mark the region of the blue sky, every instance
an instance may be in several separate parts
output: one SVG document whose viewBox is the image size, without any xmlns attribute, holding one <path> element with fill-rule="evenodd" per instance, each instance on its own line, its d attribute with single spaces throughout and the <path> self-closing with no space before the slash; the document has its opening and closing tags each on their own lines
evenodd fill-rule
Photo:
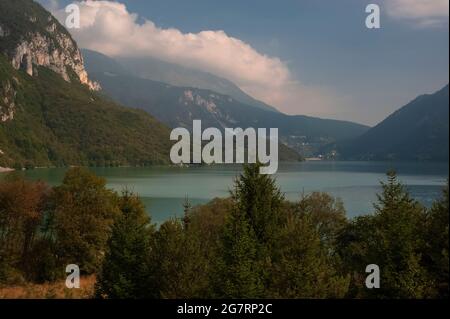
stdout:
<svg viewBox="0 0 450 319">
<path fill-rule="evenodd" d="M 191 33 L 195 34 L 207 30 L 223 30 L 228 37 L 239 39 L 263 56 L 279 59 L 289 72 L 289 79 L 299 83 L 298 88 L 303 94 L 293 95 L 288 99 L 273 99 L 275 106 L 284 111 L 293 114 L 303 114 L 331 118 L 346 119 L 373 125 L 418 95 L 424 93 L 432 93 L 448 83 L 448 56 L 449 52 L 448 33 L 448 13 L 442 14 L 436 9 L 422 11 L 422 7 L 402 8 L 407 2 L 400 0 L 366 1 L 362 0 L 320 1 L 306 0 L 286 0 L 280 1 L 258 0 L 251 1 L 233 0 L 222 1 L 202 0 L 124 0 L 118 2 L 125 4 L 127 12 L 138 14 L 137 24 L 150 20 L 160 29 L 174 28 L 185 34 Z M 365 6 L 370 3 L 378 3 L 381 8 L 381 29 L 370 30 L 365 27 Z M 249 79 L 244 79 L 239 85 L 254 95 L 263 91 L 248 83 Z M 83 43 L 90 44 L 83 35 L 75 35 Z M 271 98 L 262 94 L 256 98 L 267 98 L 271 102 Z M 388 6 L 395 2 L 396 12 Z M 59 1 L 60 7 L 71 1 Z M 241 81 L 230 74 L 231 80 Z M 194 65 L 198 68 L 204 67 L 200 63 Z M 205 65 L 206 71 L 212 71 Z M 415 2 L 423 0 L 409 0 Z"/>
</svg>

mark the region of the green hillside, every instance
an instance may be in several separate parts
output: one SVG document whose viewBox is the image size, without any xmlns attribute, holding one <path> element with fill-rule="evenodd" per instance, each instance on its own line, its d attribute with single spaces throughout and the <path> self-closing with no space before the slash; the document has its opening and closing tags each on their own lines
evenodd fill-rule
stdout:
<svg viewBox="0 0 450 319">
<path fill-rule="evenodd" d="M 169 159 L 169 129 L 144 112 L 122 107 L 106 100 L 83 85 L 74 81 L 68 83 L 55 73 L 45 68 L 39 68 L 38 76 L 32 78 L 23 72 L 14 70 L 4 56 L 0 54 L 0 94 L 10 85 L 15 95 L 14 119 L 0 123 L 0 167 L 87 165 L 146 165 L 158 163 L 167 163 Z"/>
<path fill-rule="evenodd" d="M 147 165 L 159 163 L 168 163 L 170 144 L 168 128 L 143 111 L 122 107 L 96 93 L 95 87 L 88 77 L 84 68 L 83 59 L 77 45 L 65 28 L 47 11 L 39 4 L 31 0 L 0 0 L 0 166 L 17 168 L 43 166 L 95 165 L 104 166 L 129 165 Z"/>
</svg>

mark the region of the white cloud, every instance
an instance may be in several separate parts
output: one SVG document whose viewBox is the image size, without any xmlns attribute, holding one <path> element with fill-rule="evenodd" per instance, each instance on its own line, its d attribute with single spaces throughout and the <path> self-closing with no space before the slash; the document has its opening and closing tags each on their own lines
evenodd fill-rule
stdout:
<svg viewBox="0 0 450 319">
<path fill-rule="evenodd" d="M 241 40 L 228 35 L 223 31 L 202 31 L 198 33 L 184 33 L 175 28 L 163 29 L 158 27 L 151 21 L 145 19 L 142 23 L 138 22 L 138 15 L 128 11 L 125 5 L 117 2 L 88 0 L 80 2 L 81 28 L 69 30 L 81 47 L 98 51 L 110 56 L 133 56 L 140 57 L 151 56 L 170 62 L 212 73 L 235 82 L 239 87 L 251 95 L 285 112 L 293 114 L 306 113 L 319 115 L 332 106 L 332 99 L 326 97 L 324 92 L 317 88 L 310 88 L 303 86 L 294 79 L 285 63 L 278 58 L 265 55 L 257 51 L 248 44 Z M 52 11 L 63 23 L 66 16 L 63 9 Z"/>
<path fill-rule="evenodd" d="M 385 4 L 387 12 L 391 17 L 407 21 L 419 27 L 427 27 L 440 26 L 448 24 L 449 12 L 449 0 L 386 0 Z"/>
</svg>

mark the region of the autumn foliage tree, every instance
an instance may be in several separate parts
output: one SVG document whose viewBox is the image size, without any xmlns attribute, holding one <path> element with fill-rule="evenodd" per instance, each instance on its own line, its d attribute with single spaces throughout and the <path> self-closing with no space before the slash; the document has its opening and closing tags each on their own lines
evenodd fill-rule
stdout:
<svg viewBox="0 0 450 319">
<path fill-rule="evenodd" d="M 48 185 L 42 182 L 35 182 L 27 181 L 20 176 L 13 174 L 0 183 L 0 281 L 11 280 L 17 279 L 16 275 L 21 276 L 16 270 L 21 270 L 23 275 L 30 266 L 30 256 L 39 230 L 38 227 L 43 221 L 46 209 L 47 200 L 50 193 L 50 189 Z"/>
</svg>

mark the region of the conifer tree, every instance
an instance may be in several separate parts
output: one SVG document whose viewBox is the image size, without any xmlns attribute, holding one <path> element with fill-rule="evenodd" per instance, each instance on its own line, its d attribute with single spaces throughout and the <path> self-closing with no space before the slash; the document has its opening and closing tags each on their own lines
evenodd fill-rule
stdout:
<svg viewBox="0 0 450 319">
<path fill-rule="evenodd" d="M 383 192 L 378 197 L 378 204 L 375 205 L 380 231 L 379 246 L 373 248 L 379 250 L 377 258 L 383 273 L 383 287 L 381 293 L 386 293 L 386 296 L 391 296 L 407 298 L 415 298 L 426 297 L 428 285 L 426 270 L 422 267 L 421 252 L 424 244 L 423 235 L 423 227 L 425 220 L 425 211 L 423 206 L 411 198 L 404 186 L 397 179 L 396 172 L 390 171 L 388 174 L 388 183 L 382 183 Z"/>
<path fill-rule="evenodd" d="M 220 250 L 221 254 L 217 268 L 218 272 L 215 283 L 218 296 L 228 298 L 258 298 L 263 296 L 264 290 L 264 285 L 262 269 L 262 265 L 257 255 L 258 245 L 256 236 L 248 220 L 248 217 L 235 206 L 226 223 L 221 242 Z"/>
<path fill-rule="evenodd" d="M 158 231 L 152 244 L 151 265 L 151 271 L 154 284 L 157 288 L 156 292 L 158 298 L 178 299 L 179 298 L 203 298 L 208 297 L 207 292 L 209 286 L 208 275 L 206 271 L 207 265 L 213 261 L 207 260 L 205 255 L 201 248 L 202 239 L 189 229 L 184 228 L 183 222 L 179 219 L 173 219 L 163 223 Z"/>
<path fill-rule="evenodd" d="M 273 178 L 268 175 L 263 175 L 259 173 L 260 164 L 244 165 L 244 171 L 235 182 L 234 189 L 231 193 L 233 204 L 232 211 L 225 225 L 221 243 L 221 258 L 218 265 L 219 275 L 218 277 L 223 284 L 223 289 L 218 289 L 223 296 L 230 298 L 255 298 L 264 296 L 264 288 L 270 279 L 270 268 L 272 264 L 272 254 L 281 223 L 281 211 L 283 196 L 276 186 Z"/>
<path fill-rule="evenodd" d="M 237 208 L 246 219 L 253 230 L 258 242 L 262 245 L 271 245 L 275 239 L 277 230 L 281 223 L 281 209 L 284 196 L 276 185 L 274 179 L 269 175 L 260 174 L 259 171 L 261 164 L 244 165 L 244 171 L 235 182 L 235 189 L 232 193 L 232 197 Z"/>
<path fill-rule="evenodd" d="M 427 272 L 423 265 L 423 257 L 422 252 L 425 244 L 424 235 L 425 211 L 424 207 L 410 197 L 406 189 L 397 179 L 396 173 L 391 170 L 388 174 L 388 183 L 382 183 L 382 192 L 378 196 L 378 201 L 375 205 L 375 214 L 371 216 L 363 216 L 356 219 L 347 229 L 342 236 L 340 245 L 349 270 L 353 270 L 355 275 L 354 292 L 359 297 L 395 298 L 421 298 L 429 296 L 429 290 L 430 284 Z M 365 267 L 370 264 L 377 264 L 380 269 L 380 289 L 367 289 L 364 282 L 366 276 Z"/>
<path fill-rule="evenodd" d="M 128 191 L 124 191 L 119 201 L 119 206 L 121 214 L 114 223 L 111 237 L 108 242 L 108 248 L 96 286 L 96 293 L 97 297 L 111 298 L 140 298 L 151 297 L 153 293 L 149 278 L 150 274 L 149 267 L 150 242 L 155 228 L 150 223 L 150 219 L 146 213 L 144 206 L 138 196 L 133 194 Z"/>
<path fill-rule="evenodd" d="M 444 189 L 442 198 L 436 201 L 433 205 L 428 214 L 427 227 L 427 246 L 425 247 L 426 265 L 430 272 L 435 288 L 435 296 L 441 298 L 448 298 L 449 294 L 449 189 L 448 182 Z"/>
</svg>

